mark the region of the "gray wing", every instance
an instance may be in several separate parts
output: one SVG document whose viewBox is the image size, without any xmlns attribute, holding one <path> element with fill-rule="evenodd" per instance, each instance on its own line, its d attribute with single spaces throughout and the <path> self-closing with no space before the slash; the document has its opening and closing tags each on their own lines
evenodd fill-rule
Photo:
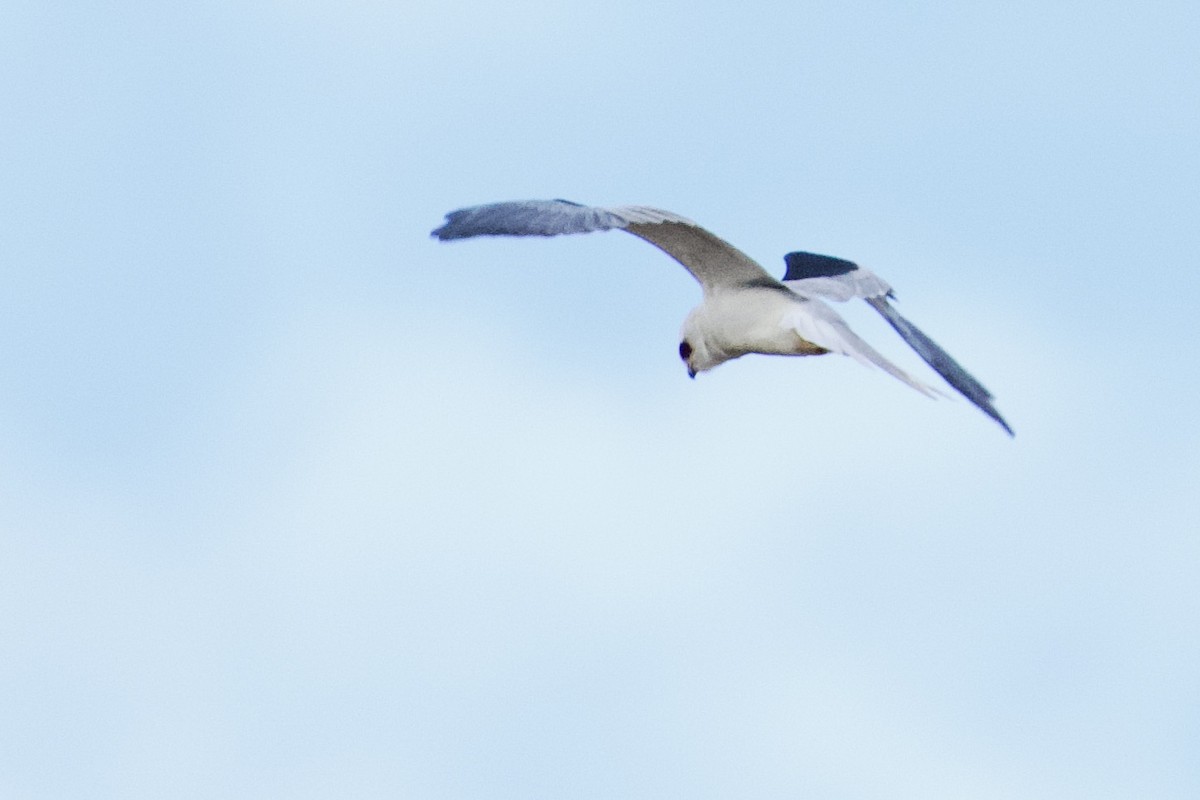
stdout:
<svg viewBox="0 0 1200 800">
<path fill-rule="evenodd" d="M 892 288 L 888 283 L 871 271 L 847 260 L 808 252 L 795 252 L 785 255 L 786 272 L 782 282 L 795 293 L 805 297 L 815 297 L 842 302 L 853 299 L 892 295 Z"/>
<path fill-rule="evenodd" d="M 891 306 L 886 296 L 866 298 L 867 303 L 877 310 L 909 345 L 936 371 L 953 387 L 995 421 L 1012 437 L 1016 434 L 992 404 L 993 395 L 942 348 Z"/>
<path fill-rule="evenodd" d="M 780 285 L 762 267 L 739 250 L 686 218 L 666 211 L 642 206 L 590 207 L 564 200 L 530 200 L 494 203 L 455 210 L 446 215 L 446 222 L 432 232 L 432 236 L 443 241 L 482 236 L 551 236 L 609 230 L 624 230 L 658 247 L 683 265 L 701 284 L 705 291 L 724 286 L 751 285 Z"/>
<path fill-rule="evenodd" d="M 861 298 L 878 311 L 900 336 L 940 375 L 954 388 L 1002 427 L 1011 436 L 1015 434 L 993 405 L 993 395 L 940 346 L 904 317 L 890 303 L 888 298 L 895 298 L 891 287 L 874 273 L 847 260 L 806 252 L 796 252 L 785 255 L 786 272 L 782 282 L 795 293 L 808 298 L 820 297 L 840 301 Z"/>
</svg>

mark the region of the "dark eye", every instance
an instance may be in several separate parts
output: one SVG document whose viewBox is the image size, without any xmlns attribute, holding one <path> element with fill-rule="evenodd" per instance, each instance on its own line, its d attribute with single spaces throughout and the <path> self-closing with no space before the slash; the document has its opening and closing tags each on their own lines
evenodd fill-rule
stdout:
<svg viewBox="0 0 1200 800">
<path fill-rule="evenodd" d="M 685 340 L 680 343 L 679 348 L 679 352 L 681 359 L 685 361 L 690 358 L 693 351 L 691 345 Z"/>
</svg>

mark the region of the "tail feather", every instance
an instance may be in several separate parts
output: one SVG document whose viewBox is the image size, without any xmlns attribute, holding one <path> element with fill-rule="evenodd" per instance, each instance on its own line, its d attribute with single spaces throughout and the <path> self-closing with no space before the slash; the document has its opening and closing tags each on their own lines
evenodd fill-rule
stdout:
<svg viewBox="0 0 1200 800">
<path fill-rule="evenodd" d="M 1002 417 L 992 403 L 992 394 L 941 347 L 892 307 L 885 296 L 865 298 L 872 307 L 876 309 L 908 344 L 940 375 L 953 387 L 995 421 L 1011 436 L 1015 435 L 1012 429 Z"/>
</svg>

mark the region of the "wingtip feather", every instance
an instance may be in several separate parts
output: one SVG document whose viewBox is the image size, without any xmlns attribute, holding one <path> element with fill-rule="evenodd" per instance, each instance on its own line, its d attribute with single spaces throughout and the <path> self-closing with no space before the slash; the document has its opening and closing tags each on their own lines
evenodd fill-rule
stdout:
<svg viewBox="0 0 1200 800">
<path fill-rule="evenodd" d="M 1003 428 L 1010 437 L 1015 437 L 1014 431 L 992 404 L 993 395 L 942 348 L 891 306 L 886 297 L 867 298 L 867 302 L 878 311 L 900 336 L 950 385 Z"/>
</svg>

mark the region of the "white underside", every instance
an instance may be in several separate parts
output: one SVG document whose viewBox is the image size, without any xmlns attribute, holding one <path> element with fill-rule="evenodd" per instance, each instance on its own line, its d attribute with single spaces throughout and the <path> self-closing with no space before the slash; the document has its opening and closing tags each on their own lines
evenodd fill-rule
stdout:
<svg viewBox="0 0 1200 800">
<path fill-rule="evenodd" d="M 703 357 L 694 365 L 698 371 L 710 369 L 727 360 L 751 353 L 786 355 L 811 355 L 810 344 L 853 358 L 863 364 L 877 366 L 927 396 L 936 396 L 940 393 L 899 369 L 853 332 L 842 318 L 824 302 L 775 289 L 737 287 L 707 293 L 703 303 L 691 312 L 684 324 L 682 339 L 703 340 Z"/>
</svg>

